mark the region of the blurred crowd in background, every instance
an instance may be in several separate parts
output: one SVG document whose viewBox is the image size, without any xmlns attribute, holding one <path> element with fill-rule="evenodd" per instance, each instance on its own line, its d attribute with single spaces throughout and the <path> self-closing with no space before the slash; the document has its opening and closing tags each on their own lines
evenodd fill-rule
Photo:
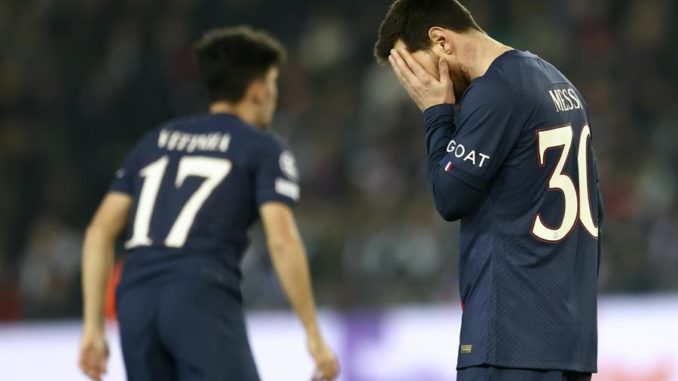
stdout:
<svg viewBox="0 0 678 381">
<path fill-rule="evenodd" d="M 280 105 L 273 129 L 287 140 L 297 157 L 302 177 L 302 201 L 296 212 L 311 262 L 317 298 L 321 305 L 342 310 L 406 303 L 457 303 L 458 225 L 445 223 L 436 215 L 426 181 L 422 116 L 400 88 L 388 68 L 375 65 L 371 50 L 389 1 L 232 0 L 226 1 L 174 0 L 2 0 L 0 8 L 0 320 L 76 317 L 80 312 L 80 249 L 83 231 L 126 152 L 145 131 L 174 116 L 205 112 L 208 99 L 196 80 L 191 43 L 208 28 L 247 23 L 275 34 L 289 48 L 289 59 L 282 71 Z M 522 50 L 530 50 L 556 65 L 575 83 L 589 103 L 606 209 L 600 289 L 609 293 L 661 292 L 678 290 L 678 105 L 678 22 L 678 3 L 670 0 L 466 0 L 467 5 L 483 28 L 500 41 Z M 244 261 L 246 303 L 256 308 L 280 308 L 285 302 L 268 259 L 261 229 L 253 230 L 253 245 Z"/>
</svg>

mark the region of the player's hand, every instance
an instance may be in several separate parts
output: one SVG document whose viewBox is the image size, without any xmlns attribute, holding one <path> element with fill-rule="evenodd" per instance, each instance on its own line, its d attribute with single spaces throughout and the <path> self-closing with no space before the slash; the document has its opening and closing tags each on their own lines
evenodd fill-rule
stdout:
<svg viewBox="0 0 678 381">
<path fill-rule="evenodd" d="M 455 104 L 455 97 L 447 63 L 443 58 L 439 58 L 438 65 L 439 79 L 437 79 L 424 69 L 406 49 L 392 49 L 389 57 L 389 61 L 397 78 L 421 111 L 424 111 L 430 107 L 441 104 Z"/>
<path fill-rule="evenodd" d="M 307 342 L 309 351 L 315 363 L 316 368 L 312 377 L 311 381 L 327 381 L 334 380 L 338 375 L 340 371 L 339 364 L 333 352 L 320 336 L 321 335 L 309 335 Z"/>
<path fill-rule="evenodd" d="M 105 374 L 107 370 L 107 363 L 109 352 L 107 342 L 104 334 L 96 332 L 85 332 L 81 339 L 79 361 L 79 365 L 82 371 L 89 377 L 94 380 L 101 381 L 103 374 Z"/>
</svg>

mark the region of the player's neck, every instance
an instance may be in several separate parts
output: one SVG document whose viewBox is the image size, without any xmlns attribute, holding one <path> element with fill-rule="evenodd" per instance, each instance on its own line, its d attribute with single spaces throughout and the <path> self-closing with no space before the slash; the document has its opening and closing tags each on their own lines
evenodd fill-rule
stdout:
<svg viewBox="0 0 678 381">
<path fill-rule="evenodd" d="M 461 61 L 465 63 L 464 66 L 471 80 L 473 80 L 484 75 L 495 60 L 504 53 L 514 49 L 493 39 L 489 36 L 480 32 L 470 34 L 462 43 L 460 51 L 461 57 Z"/>
<path fill-rule="evenodd" d="M 256 113 L 253 107 L 245 102 L 240 102 L 236 104 L 224 101 L 218 101 L 210 104 L 209 110 L 210 114 L 214 114 L 225 113 L 232 114 L 236 116 L 246 123 L 257 127 L 257 122 Z"/>
</svg>

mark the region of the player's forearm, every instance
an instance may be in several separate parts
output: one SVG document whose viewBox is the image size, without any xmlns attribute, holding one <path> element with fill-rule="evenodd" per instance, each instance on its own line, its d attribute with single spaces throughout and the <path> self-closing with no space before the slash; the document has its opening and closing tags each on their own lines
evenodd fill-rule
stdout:
<svg viewBox="0 0 678 381">
<path fill-rule="evenodd" d="M 442 104 L 427 109 L 424 113 L 426 125 L 426 145 L 428 157 L 428 175 L 436 207 L 441 217 L 448 221 L 458 220 L 473 213 L 479 203 L 482 193 L 459 180 L 449 175 L 442 166 L 441 162 L 447 155 L 447 147 L 454 136 L 455 131 L 454 118 L 454 106 L 447 104 Z"/>
<path fill-rule="evenodd" d="M 106 290 L 109 280 L 113 263 L 114 253 L 114 246 L 115 240 L 107 236 L 105 232 L 95 227 L 90 227 L 87 231 L 83 246 L 82 254 L 83 258 L 82 280 L 84 307 L 84 322 L 85 330 L 99 330 L 103 331 L 104 325 L 104 307 Z"/>
<path fill-rule="evenodd" d="M 424 112 L 424 116 L 426 124 L 426 146 L 428 158 L 428 171 L 429 175 L 436 168 L 447 153 L 447 146 L 453 138 L 455 133 L 454 116 L 454 110 L 453 105 L 444 104 L 431 107 Z"/>
<path fill-rule="evenodd" d="M 313 297 L 310 273 L 304 247 L 300 240 L 295 239 L 288 242 L 280 243 L 269 242 L 269 249 L 271 256 L 273 265 L 291 305 L 299 317 L 307 333 L 312 334 L 318 333 L 318 328 L 315 310 L 315 305 Z"/>
<path fill-rule="evenodd" d="M 455 221 L 471 215 L 478 209 L 482 202 L 483 198 L 483 192 L 470 186 L 462 181 L 447 173 L 441 168 L 432 172 L 430 180 L 435 204 L 437 210 L 441 217 L 447 221 Z"/>
</svg>

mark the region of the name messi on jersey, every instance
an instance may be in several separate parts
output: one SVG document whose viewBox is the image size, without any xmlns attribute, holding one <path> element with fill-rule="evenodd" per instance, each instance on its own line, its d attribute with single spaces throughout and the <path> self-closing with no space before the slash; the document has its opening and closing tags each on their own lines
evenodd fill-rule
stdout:
<svg viewBox="0 0 678 381">
<path fill-rule="evenodd" d="M 158 147 L 162 149 L 190 152 L 197 151 L 215 151 L 226 152 L 229 147 L 231 138 L 230 134 L 217 132 L 205 134 L 192 134 L 179 131 L 174 131 L 162 129 L 158 137 Z"/>
<path fill-rule="evenodd" d="M 582 103 L 578 97 L 575 90 L 572 88 L 565 89 L 560 89 L 550 90 L 549 93 L 553 101 L 558 112 L 564 112 L 582 108 Z"/>
</svg>

